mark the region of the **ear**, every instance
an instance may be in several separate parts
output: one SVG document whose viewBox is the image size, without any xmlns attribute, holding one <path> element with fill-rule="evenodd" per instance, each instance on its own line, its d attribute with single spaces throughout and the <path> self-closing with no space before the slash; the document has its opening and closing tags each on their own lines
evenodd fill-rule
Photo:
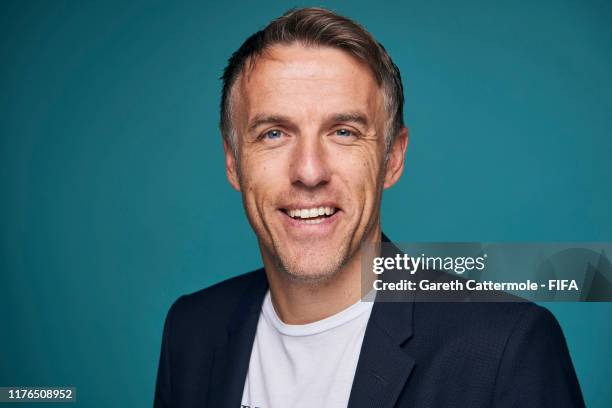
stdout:
<svg viewBox="0 0 612 408">
<path fill-rule="evenodd" d="M 237 191 L 241 191 L 237 170 L 237 166 L 236 159 L 234 152 L 226 140 L 223 140 L 223 144 L 225 157 L 226 175 L 229 182 L 232 187 Z"/>
<path fill-rule="evenodd" d="M 409 136 L 408 128 L 403 127 L 398 135 L 395 139 L 390 149 L 386 165 L 384 184 L 385 189 L 389 188 L 397 182 L 402 174 L 404 167 L 405 155 L 407 148 Z"/>
</svg>

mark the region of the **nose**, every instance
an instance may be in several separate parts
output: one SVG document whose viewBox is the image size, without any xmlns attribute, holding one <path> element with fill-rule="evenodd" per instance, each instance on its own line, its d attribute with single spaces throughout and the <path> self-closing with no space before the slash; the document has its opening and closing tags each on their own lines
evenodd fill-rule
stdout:
<svg viewBox="0 0 612 408">
<path fill-rule="evenodd" d="M 329 183 L 330 171 L 328 159 L 320 136 L 314 135 L 302 135 L 294 147 L 291 159 L 290 168 L 291 182 L 295 185 L 299 185 L 309 188 L 314 188 Z"/>
</svg>

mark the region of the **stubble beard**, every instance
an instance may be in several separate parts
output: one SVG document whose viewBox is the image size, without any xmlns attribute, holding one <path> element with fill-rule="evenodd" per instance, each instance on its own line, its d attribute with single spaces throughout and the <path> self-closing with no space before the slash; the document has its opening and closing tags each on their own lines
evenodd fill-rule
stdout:
<svg viewBox="0 0 612 408">
<path fill-rule="evenodd" d="M 272 258 L 275 265 L 281 274 L 289 280 L 294 283 L 305 285 L 316 285 L 325 283 L 331 280 L 343 269 L 354 254 L 348 241 L 344 241 L 341 247 L 336 251 L 320 258 L 306 252 L 302 254 L 292 255 L 284 251 L 280 248 L 275 248 Z M 304 258 L 310 258 L 306 262 L 303 262 Z"/>
</svg>

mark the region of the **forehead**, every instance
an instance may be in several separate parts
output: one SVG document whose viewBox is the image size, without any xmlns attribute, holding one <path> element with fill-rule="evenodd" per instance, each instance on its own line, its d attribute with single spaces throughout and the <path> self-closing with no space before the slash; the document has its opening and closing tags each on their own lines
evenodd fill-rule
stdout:
<svg viewBox="0 0 612 408">
<path fill-rule="evenodd" d="M 272 47 L 259 57 L 251 68 L 247 67 L 239 79 L 234 100 L 235 107 L 242 112 L 246 119 L 260 113 L 280 113 L 313 119 L 332 111 L 339 112 L 361 110 L 375 121 L 380 115 L 382 108 L 382 91 L 369 67 L 365 64 L 344 51 L 330 47 L 306 46 L 299 44 L 279 45 Z"/>
</svg>

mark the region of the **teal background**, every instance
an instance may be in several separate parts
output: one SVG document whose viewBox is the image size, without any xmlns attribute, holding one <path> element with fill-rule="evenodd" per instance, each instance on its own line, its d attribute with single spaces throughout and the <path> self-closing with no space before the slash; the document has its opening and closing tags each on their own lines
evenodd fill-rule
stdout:
<svg viewBox="0 0 612 408">
<path fill-rule="evenodd" d="M 0 2 L 0 311 L 0 385 L 75 385 L 78 389 L 78 407 L 151 406 L 164 315 L 174 298 L 261 265 L 256 242 L 243 213 L 239 195 L 226 184 L 217 122 L 221 72 L 229 55 L 251 33 L 288 8 L 304 3 L 271 2 L 5 1 Z M 396 241 L 612 241 L 612 78 L 612 7 L 609 1 L 388 1 L 318 2 L 362 22 L 384 44 L 403 73 L 406 95 L 406 119 L 412 131 L 405 174 L 399 184 L 384 195 L 383 228 Z M 603 304 L 548 304 L 563 326 L 588 406 L 605 407 L 612 403 L 611 303 Z"/>
</svg>

